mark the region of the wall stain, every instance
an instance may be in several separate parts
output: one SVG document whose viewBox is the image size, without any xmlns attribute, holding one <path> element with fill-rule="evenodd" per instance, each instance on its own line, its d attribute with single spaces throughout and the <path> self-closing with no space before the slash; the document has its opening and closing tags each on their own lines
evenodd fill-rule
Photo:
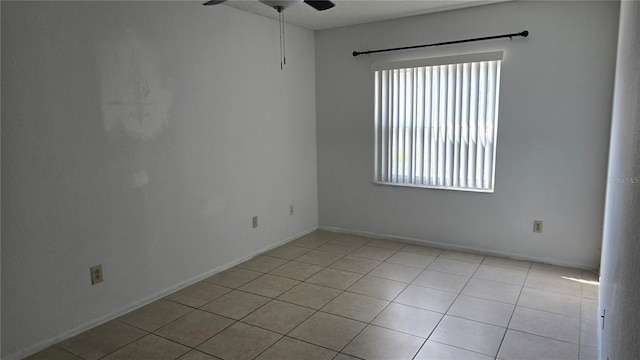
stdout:
<svg viewBox="0 0 640 360">
<path fill-rule="evenodd" d="M 123 39 L 103 44 L 100 50 L 101 67 L 102 113 L 104 126 L 106 131 L 122 131 L 127 135 L 137 139 L 146 140 L 156 137 L 168 125 L 170 108 L 173 96 L 170 90 L 171 79 L 162 79 L 158 66 L 157 56 L 153 53 L 153 49 L 144 42 L 134 29 L 127 29 L 126 34 Z"/>
</svg>

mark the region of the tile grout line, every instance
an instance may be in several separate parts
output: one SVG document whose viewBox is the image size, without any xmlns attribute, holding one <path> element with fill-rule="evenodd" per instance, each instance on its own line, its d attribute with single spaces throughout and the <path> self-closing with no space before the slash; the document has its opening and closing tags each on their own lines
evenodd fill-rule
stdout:
<svg viewBox="0 0 640 360">
<path fill-rule="evenodd" d="M 344 349 L 348 347 L 353 341 L 355 339 L 366 329 L 377 316 L 385 310 L 392 301 L 389 301 L 387 305 L 386 305 L 375 315 L 371 321 L 365 323 L 365 326 L 352 337 L 341 349 L 338 353 L 342 353 Z M 404 247 L 404 245 L 398 249 L 391 255 L 387 257 L 378 265 L 366 273 L 361 277 L 363 277 L 369 274 L 381 265 L 385 263 L 385 261 L 400 251 L 400 249 Z M 370 242 L 370 241 L 360 246 L 364 246 Z M 345 353 L 350 356 L 353 355 Z M 343 293 L 347 291 L 345 290 Z M 355 319 L 350 319 L 353 320 Z"/>
<path fill-rule="evenodd" d="M 454 299 L 443 314 L 441 318 L 434 327 L 425 341 L 413 358 L 420 352 L 426 343 L 428 341 L 442 321 L 447 314 L 450 309 L 460 296 L 465 288 L 473 278 L 473 277 L 480 267 L 480 266 L 486 257 L 485 255 L 482 260 L 474 271 L 469 277 L 464 286 L 459 291 Z M 441 257 L 441 256 L 446 250 L 439 255 L 436 259 Z M 465 349 L 464 350 L 471 351 L 473 350 Z M 450 346 L 452 345 L 446 344 Z M 447 259 L 446 257 L 443 258 Z M 468 320 L 470 319 L 465 319 Z M 474 320 L 469 320 L 472 321 Z"/>
<path fill-rule="evenodd" d="M 429 334 L 423 343 L 418 349 L 417 351 L 412 358 L 413 360 L 417 356 L 430 338 L 433 334 L 433 333 L 440 324 L 446 315 L 446 314 L 449 309 L 457 299 L 459 295 L 470 280 L 471 278 L 470 276 L 466 283 L 465 284 L 460 290 L 458 294 L 451 304 L 447 309 L 442 315 L 431 331 L 430 330 Z M 438 259 L 445 251 L 444 249 L 442 252 L 438 254 L 435 258 L 429 265 L 430 265 Z M 425 272 L 427 270 L 428 266 L 427 267 L 421 274 Z M 412 280 L 415 281 L 415 278 Z M 416 285 L 414 286 L 418 286 L 420 285 Z M 433 271 L 435 270 L 430 270 Z"/>
<path fill-rule="evenodd" d="M 253 359 L 258 357 L 269 349 L 277 343 L 283 338 L 287 337 L 292 339 L 306 343 L 311 345 L 320 347 L 332 351 L 337 353 L 333 358 L 335 358 L 343 352 L 341 352 L 349 343 L 337 351 L 333 349 L 326 348 L 326 347 L 308 342 L 304 340 L 293 337 L 287 336 L 292 332 L 300 326 L 306 321 L 314 315 L 321 312 L 322 307 L 326 306 L 326 304 L 319 309 L 314 309 L 313 308 L 314 312 L 290 330 L 277 341 L 265 349 Z M 347 256 L 351 253 L 364 246 L 367 243 L 364 243 L 359 246 L 346 254 L 339 254 L 343 256 L 327 265 L 323 265 L 308 263 L 314 265 L 323 266 L 323 269 L 320 270 L 313 275 L 310 276 L 306 279 L 300 282 L 303 283 L 311 284 L 341 291 L 341 293 L 332 298 L 327 304 L 334 300 L 334 299 L 338 297 L 346 291 L 346 289 L 337 289 L 319 284 L 309 283 L 305 281 L 312 277 L 316 274 L 330 267 L 331 265 Z M 323 244 L 318 246 L 319 247 L 331 241 L 335 241 L 335 237 Z M 358 321 L 357 320 L 344 317 L 340 316 L 340 317 L 354 321 Z M 322 313 L 329 314 L 335 316 L 339 316 L 331 313 L 324 312 Z M 276 298 L 272 298 L 269 302 L 277 300 L 277 296 Z M 290 289 L 278 295 L 279 296 L 290 290 Z M 301 305 L 290 303 L 294 305 L 301 306 Z M 295 261 L 295 258 L 290 260 L 291 261 Z M 361 278 L 367 275 L 358 274 L 363 276 Z M 249 324 L 248 325 L 255 326 L 257 325 Z M 273 330 L 266 329 L 265 330 L 271 331 Z M 245 318 L 251 314 L 246 315 Z M 298 262 L 304 262 L 303 260 Z M 345 269 L 340 271 L 346 271 Z M 282 301 L 286 303 L 290 302 Z M 319 251 L 324 251 L 322 250 L 316 250 Z M 313 249 L 314 251 L 317 247 Z M 254 312 L 258 310 L 257 308 Z M 329 253 L 331 252 L 325 251 Z M 301 254 L 301 256 L 305 254 Z M 340 269 L 335 269 L 338 270 Z M 281 301 L 283 300 L 278 300 Z M 304 307 L 307 308 L 309 307 Z"/>
<path fill-rule="evenodd" d="M 193 313 L 197 309 L 187 305 L 170 300 L 163 298 L 156 300 L 157 301 L 163 300 L 188 307 L 192 310 L 167 323 L 162 325 L 155 329 L 150 331 L 129 323 L 122 320 L 113 319 L 135 328 L 146 332 L 146 334 L 128 343 L 99 358 L 103 359 L 114 353 L 135 342 L 149 335 L 157 336 L 177 344 L 188 347 L 190 347 L 155 333 L 158 330 L 176 321 L 185 317 L 189 314 Z"/>
<path fill-rule="evenodd" d="M 365 327 L 354 336 L 341 350 L 341 352 L 345 348 L 369 325 L 375 326 L 393 331 L 396 331 L 407 335 L 422 338 L 418 336 L 382 326 L 376 325 L 371 323 L 392 303 L 412 282 L 407 283 L 400 281 L 379 277 L 374 275 L 370 275 L 371 272 L 384 263 L 387 263 L 399 265 L 409 266 L 409 265 L 387 262 L 387 260 L 395 255 L 401 251 L 406 245 L 406 244 L 396 250 L 392 255 L 390 255 L 383 260 L 379 260 L 375 259 L 365 258 L 370 260 L 381 261 L 377 266 L 362 275 L 361 273 L 362 277 L 357 281 L 359 281 L 366 276 L 370 276 L 382 279 L 387 280 L 393 281 L 405 284 L 405 286 L 398 293 L 394 298 L 390 300 L 377 298 L 378 297 L 348 291 L 349 288 L 356 283 L 352 284 L 348 289 L 342 290 L 342 293 L 347 292 L 358 295 L 365 296 L 384 301 L 388 302 L 383 308 L 382 310 L 377 313 L 371 321 L 365 323 Z M 351 320 L 356 320 L 349 318 L 343 316 L 329 313 L 326 313 L 332 315 L 342 317 Z M 417 267 L 422 269 L 421 273 L 427 268 Z M 412 279 L 412 281 L 416 279 L 419 274 Z M 348 253 L 345 257 L 350 255 L 352 253 Z M 361 247 L 367 244 L 369 243 L 364 243 Z M 356 249 L 351 252 L 353 252 L 358 249 Z"/>
<path fill-rule="evenodd" d="M 307 307 L 297 304 L 277 299 L 278 297 L 292 289 L 302 283 L 308 283 L 305 281 L 312 277 L 316 274 L 328 268 L 332 264 L 338 261 L 347 255 L 343 255 L 341 258 L 327 265 L 323 265 L 308 263 L 312 265 L 323 266 L 323 268 L 317 272 L 303 280 L 296 280 L 301 282 L 300 283 L 284 291 L 280 294 L 273 298 L 270 298 L 271 300 L 264 304 L 237 321 L 250 326 L 254 326 L 261 329 L 281 335 L 281 336 L 277 341 L 270 345 L 254 357 L 254 359 L 259 357 L 262 354 L 267 351 L 282 340 L 285 337 L 323 348 L 337 353 L 334 358 L 341 352 L 315 344 L 299 339 L 293 337 L 287 336 L 302 324 L 321 310 Z M 295 326 L 284 335 L 280 333 L 274 331 L 270 329 L 267 329 L 257 325 L 246 323 L 241 320 L 244 319 L 275 300 L 283 302 L 289 304 L 299 306 L 313 310 L 313 312 L 298 324 Z M 293 259 L 288 259 L 288 262 L 281 265 L 269 271 L 274 270 L 281 266 L 283 266 L 290 262 L 307 253 L 315 249 L 315 248 L 298 256 Z M 319 247 L 331 241 L 336 238 L 332 238 L 323 244 L 318 246 Z M 314 285 L 322 286 L 324 285 L 315 284 Z M 329 302 L 336 298 L 339 294 L 331 300 Z M 304 261 L 297 261 L 305 263 Z M 321 249 L 316 251 L 322 251 Z M 312 282 L 307 284 L 313 284 Z M 274 276 L 279 276 L 277 275 L 271 275 Z M 361 246 L 357 247 L 360 248 Z"/>
<path fill-rule="evenodd" d="M 425 271 L 428 265 L 424 268 L 418 267 L 422 269 L 419 274 L 413 277 L 411 281 L 407 283 L 400 281 L 380 277 L 373 275 L 369 275 L 373 271 L 379 266 L 387 262 L 387 260 L 399 253 L 405 248 L 407 244 L 405 244 L 384 260 L 382 260 L 382 263 L 377 266 L 364 275 L 363 277 L 367 275 L 378 278 L 387 280 L 396 281 L 406 285 L 390 300 L 382 299 L 378 299 L 389 302 L 373 317 L 373 319 L 367 323 L 364 328 L 345 345 L 345 349 L 368 325 L 374 326 L 401 333 L 407 335 L 420 338 L 424 340 L 421 345 L 416 352 L 413 357 L 415 357 L 422 347 L 426 342 L 429 336 L 425 338 L 418 336 L 414 334 L 410 334 L 399 330 L 393 329 L 388 328 L 380 325 L 372 324 L 372 322 L 392 304 L 412 283 L 417 277 Z M 429 311 L 431 310 L 414 307 L 412 308 Z M 434 259 L 428 264 L 431 264 L 438 257 L 434 257 Z M 408 266 L 410 265 L 391 263 L 389 263 L 399 265 Z M 368 295 L 359 294 L 365 296 L 370 296 Z M 425 256 L 430 256 L 428 255 L 422 255 Z M 369 297 L 376 298 L 371 296 Z"/>
<path fill-rule="evenodd" d="M 527 275 L 520 289 L 520 291 L 517 299 L 510 317 L 505 329 L 505 332 L 502 338 L 495 358 L 497 359 L 501 349 L 502 349 L 506 335 L 510 328 L 509 327 L 510 325 L 516 310 L 521 296 L 525 286 L 527 278 L 528 278 L 531 271 L 532 264 L 530 264 L 527 270 Z"/>
<path fill-rule="evenodd" d="M 215 284 L 232 290 L 207 302 L 200 307 L 196 308 L 192 311 L 199 310 L 228 319 L 232 320 L 233 322 L 211 336 L 194 347 L 189 346 L 164 337 L 158 334 L 151 332 L 155 335 L 188 347 L 192 350 L 203 352 L 210 355 L 215 356 L 215 355 L 202 351 L 198 350 L 197 347 L 205 343 L 232 326 L 240 322 L 247 325 L 256 327 L 279 335 L 281 334 L 269 329 L 267 329 L 251 324 L 242 321 L 242 320 L 265 306 L 276 299 L 266 296 L 249 292 L 244 290 L 240 290 L 241 287 L 255 280 L 260 278 L 269 273 L 252 269 L 248 269 L 239 267 L 241 269 L 253 271 L 262 274 L 254 278 L 239 285 L 235 288 L 229 288 L 225 286 Z M 231 318 L 227 316 L 208 311 L 201 308 L 211 303 L 234 291 L 237 291 L 270 299 L 264 304 L 258 307 L 241 318 L 237 319 Z M 183 316 L 155 330 L 157 330 L 174 322 L 192 312 L 190 312 Z M 288 261 L 279 266 L 283 266 L 293 260 L 287 259 L 282 259 Z M 277 343 L 284 335 L 275 342 Z M 264 350 L 265 351 L 273 345 L 273 344 Z M 275 270 L 274 269 L 268 270 L 270 271 Z M 181 303 L 179 304 L 186 305 Z"/>
</svg>

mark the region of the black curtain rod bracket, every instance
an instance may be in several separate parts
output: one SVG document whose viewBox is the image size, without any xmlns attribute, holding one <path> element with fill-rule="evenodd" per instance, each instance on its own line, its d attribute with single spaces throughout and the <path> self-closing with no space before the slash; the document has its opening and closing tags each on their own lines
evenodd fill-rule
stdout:
<svg viewBox="0 0 640 360">
<path fill-rule="evenodd" d="M 458 40 L 436 43 L 419 45 L 384 49 L 365 51 L 361 52 L 355 51 L 351 54 L 355 57 L 361 55 L 377 53 L 395 51 L 413 49 L 446 45 L 480 41 L 504 38 L 522 37 L 527 37 L 530 33 L 526 30 L 518 33 L 507 34 L 492 36 L 483 37 L 468 39 Z"/>
</svg>

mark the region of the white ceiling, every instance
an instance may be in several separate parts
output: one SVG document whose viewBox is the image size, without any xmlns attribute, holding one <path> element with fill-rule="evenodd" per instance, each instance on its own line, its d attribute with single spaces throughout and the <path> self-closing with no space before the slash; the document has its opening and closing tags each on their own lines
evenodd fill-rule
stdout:
<svg viewBox="0 0 640 360">
<path fill-rule="evenodd" d="M 502 2 L 511 0 L 401 0 L 397 1 L 381 0 L 332 0 L 336 7 L 323 11 L 318 11 L 305 4 L 297 3 L 287 8 L 284 12 L 286 22 L 311 30 L 319 30 L 399 18 L 429 13 Z M 256 0 L 229 0 L 224 4 L 261 15 L 277 19 L 278 15 L 277 11 Z"/>
</svg>

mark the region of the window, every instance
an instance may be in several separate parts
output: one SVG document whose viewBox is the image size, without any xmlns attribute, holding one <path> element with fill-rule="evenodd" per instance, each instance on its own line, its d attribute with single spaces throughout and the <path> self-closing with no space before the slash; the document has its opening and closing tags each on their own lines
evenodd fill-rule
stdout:
<svg viewBox="0 0 640 360">
<path fill-rule="evenodd" d="M 485 53 L 378 64 L 374 64 L 375 79 L 375 183 L 384 184 L 488 192 L 494 192 L 495 161 L 500 75 L 502 52 Z"/>
</svg>

